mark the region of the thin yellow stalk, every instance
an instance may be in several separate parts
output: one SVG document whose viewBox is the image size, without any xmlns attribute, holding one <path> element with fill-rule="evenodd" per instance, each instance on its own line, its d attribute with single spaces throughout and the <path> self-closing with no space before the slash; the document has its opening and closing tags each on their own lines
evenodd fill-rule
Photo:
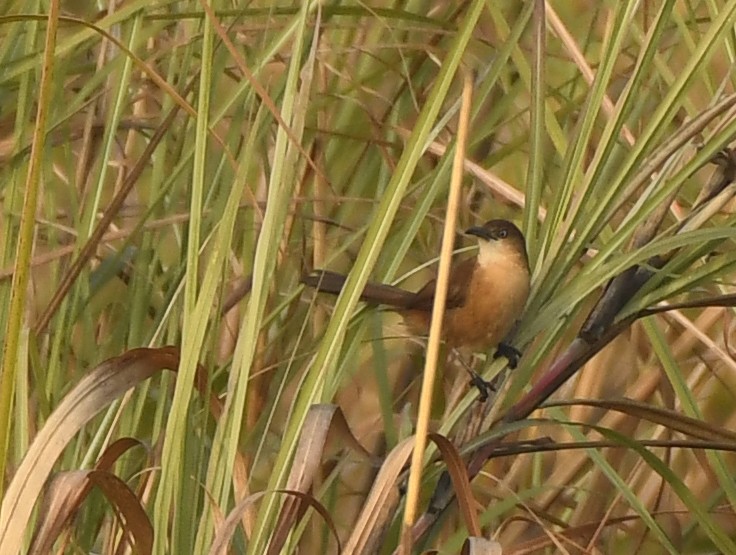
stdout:
<svg viewBox="0 0 736 555">
<path fill-rule="evenodd" d="M 457 141 L 453 165 L 439 265 L 436 291 L 434 301 L 419 407 L 415 443 L 411 463 L 401 542 L 401 551 L 405 554 L 411 553 L 413 540 L 411 530 L 416 519 L 418 502 L 427 438 L 440 343 L 453 248 L 457 209 L 459 204 L 466 144 L 472 100 L 473 80 L 472 75 L 466 71 L 464 77 L 462 105 L 459 120 Z"/>
</svg>

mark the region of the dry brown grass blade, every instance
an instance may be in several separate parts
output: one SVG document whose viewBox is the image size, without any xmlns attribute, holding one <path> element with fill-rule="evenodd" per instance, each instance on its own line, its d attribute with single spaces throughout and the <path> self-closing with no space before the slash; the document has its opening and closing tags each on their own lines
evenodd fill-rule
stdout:
<svg viewBox="0 0 736 555">
<path fill-rule="evenodd" d="M 136 551 L 142 554 L 152 553 L 153 537 L 153 527 L 140 501 L 132 490 L 119 478 L 110 472 L 98 470 L 65 472 L 55 477 L 51 485 L 47 502 L 44 508 L 40 525 L 36 533 L 29 554 L 34 555 L 43 555 L 51 552 L 53 545 L 66 525 L 76 513 L 95 485 L 100 489 L 122 518 L 125 538 L 133 538 Z"/>
<path fill-rule="evenodd" d="M 526 202 L 526 195 L 517 188 L 506 181 L 496 173 L 488 169 L 466 157 L 463 162 L 465 171 L 474 177 L 494 194 L 502 198 L 509 203 L 522 208 Z M 436 155 L 438 159 L 445 156 L 448 146 L 437 139 L 427 145 L 427 152 Z M 404 128 L 395 125 L 392 129 L 405 140 L 410 136 L 411 130 Z M 538 211 L 538 218 L 543 221 L 545 219 L 547 210 L 541 206 Z"/>
<path fill-rule="evenodd" d="M 387 456 L 377 475 L 370 492 L 363 504 L 361 512 L 353 527 L 353 532 L 350 536 L 343 551 L 343 555 L 349 555 L 374 552 L 370 548 L 376 548 L 377 542 L 385 526 L 387 526 L 394 514 L 394 509 L 398 502 L 398 489 L 396 485 L 397 480 L 409 459 L 414 445 L 414 438 L 410 437 L 399 443 Z"/>
<path fill-rule="evenodd" d="M 616 400 L 577 400 L 561 401 L 547 404 L 544 406 L 566 406 L 579 405 L 602 408 L 611 411 L 616 411 L 663 426 L 673 431 L 706 441 L 736 443 L 736 432 L 712 425 L 704 421 L 689 417 L 676 411 L 626 399 Z"/>
<path fill-rule="evenodd" d="M 367 450 L 361 446 L 350 430 L 342 411 L 338 406 L 322 404 L 310 407 L 302 430 L 287 484 L 286 491 L 297 492 L 306 495 L 321 467 L 326 444 L 331 432 L 340 436 L 347 445 L 355 449 L 362 455 L 370 457 Z M 272 554 L 280 553 L 285 543 L 302 506 L 302 499 L 291 496 L 283 504 L 267 553 Z"/>
<path fill-rule="evenodd" d="M 50 553 L 55 542 L 88 494 L 92 486 L 87 478 L 90 471 L 71 471 L 61 473 L 54 477 L 49 484 L 41 509 L 38 520 L 38 525 L 33 537 L 29 551 L 30 555 Z"/>
<path fill-rule="evenodd" d="M 447 490 L 448 484 L 442 480 L 449 474 L 452 485 L 452 496 L 457 499 L 460 511 L 465 521 L 470 537 L 481 540 L 481 530 L 476 510 L 477 505 L 470 486 L 470 480 L 467 469 L 455 445 L 442 435 L 434 433 L 428 437 L 436 444 L 447 467 L 447 473 L 441 478 L 436 491 Z M 434 502 L 430 502 L 430 509 L 419 518 L 412 529 L 412 533 L 415 540 L 419 538 L 427 532 L 429 526 L 433 521 L 436 515 L 434 508 Z"/>
<path fill-rule="evenodd" d="M 452 442 L 440 434 L 432 433 L 429 437 L 436 444 L 447 467 L 448 472 L 452 480 L 453 486 L 460 510 L 465 522 L 468 531 L 471 536 L 480 536 L 481 532 L 479 520 L 476 511 L 477 504 L 471 490 L 469 478 L 465 466 L 457 449 Z"/>
<path fill-rule="evenodd" d="M 227 555 L 228 551 L 227 549 L 237 529 L 238 522 L 242 519 L 245 513 L 251 509 L 255 502 L 259 500 L 269 492 L 260 492 L 249 496 L 241 501 L 236 506 L 218 528 L 211 546 L 208 555 Z M 301 492 L 288 490 L 277 490 L 276 493 L 280 493 L 295 497 L 302 506 L 308 505 L 315 509 L 323 518 L 328 525 L 336 541 L 338 548 L 338 553 L 342 553 L 338 533 L 331 516 L 328 510 L 312 496 Z"/>
<path fill-rule="evenodd" d="M 410 437 L 397 445 L 386 458 L 363 505 L 362 510 L 354 526 L 345 548 L 342 554 L 372 553 L 377 549 L 383 532 L 390 523 L 394 515 L 394 509 L 398 502 L 398 493 L 397 480 L 404 469 L 412 450 L 414 438 Z M 438 447 L 447 465 L 455 487 L 459 493 L 459 502 L 469 530 L 474 535 L 480 535 L 480 527 L 474 507 L 475 501 L 470 490 L 470 485 L 464 465 L 457 450 L 446 437 L 433 433 L 428 436 Z"/>
<path fill-rule="evenodd" d="M 498 542 L 478 537 L 472 537 L 465 540 L 461 553 L 463 555 L 502 555 L 503 552 L 501 546 Z"/>
<path fill-rule="evenodd" d="M 80 381 L 64 398 L 48 419 L 37 435 L 12 479 L 0 509 L 0 553 L 18 553 L 21 548 L 25 527 L 31 519 L 33 508 L 59 456 L 78 431 L 100 411 L 131 388 L 163 369 L 176 369 L 179 361 L 178 350 L 172 346 L 156 349 L 144 348 L 132 350 L 120 356 L 104 361 Z"/>
<path fill-rule="evenodd" d="M 581 75 L 589 87 L 592 87 L 595 77 L 595 72 L 586 59 L 584 52 L 575 37 L 570 31 L 553 7 L 545 2 L 544 8 L 547 22 L 550 28 L 559 39 L 571 59 L 579 70 Z M 607 93 L 602 100 L 602 109 L 608 119 L 614 118 L 615 109 L 614 102 Z M 628 126 L 624 125 L 621 131 L 621 136 L 629 145 L 633 145 L 636 140 Z"/>
<path fill-rule="evenodd" d="M 112 466 L 121 456 L 132 448 L 140 446 L 146 448 L 144 443 L 134 438 L 126 437 L 117 440 L 108 446 L 100 457 L 95 465 L 95 470 L 109 470 Z"/>
<path fill-rule="evenodd" d="M 238 524 L 248 512 L 252 512 L 252 508 L 255 503 L 269 492 L 258 492 L 247 497 L 238 502 L 230 513 L 218 527 L 215 533 L 215 537 L 207 555 L 227 555 L 229 544 L 237 529 Z"/>
</svg>

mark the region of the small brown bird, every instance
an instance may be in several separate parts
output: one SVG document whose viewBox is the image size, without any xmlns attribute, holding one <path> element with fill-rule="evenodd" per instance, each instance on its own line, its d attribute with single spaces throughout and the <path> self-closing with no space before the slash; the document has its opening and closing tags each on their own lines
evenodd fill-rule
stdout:
<svg viewBox="0 0 736 555">
<path fill-rule="evenodd" d="M 520 354 L 515 349 L 502 343 L 523 311 L 530 289 L 530 274 L 524 236 L 514 224 L 506 220 L 497 219 L 486 222 L 483 226 L 469 228 L 465 233 L 477 237 L 479 248 L 477 256 L 463 260 L 453 266 L 450 275 L 442 335 L 444 341 L 450 349 L 484 350 L 498 345 L 498 354 L 508 357 L 512 367 Z M 432 279 L 416 293 L 386 284 L 367 283 L 360 298 L 365 302 L 383 305 L 401 314 L 410 332 L 425 337 L 428 333 L 436 285 L 436 280 Z M 302 279 L 303 283 L 325 293 L 339 294 L 346 280 L 346 276 L 330 271 L 318 270 Z M 479 385 L 475 375 L 472 383 Z"/>
</svg>

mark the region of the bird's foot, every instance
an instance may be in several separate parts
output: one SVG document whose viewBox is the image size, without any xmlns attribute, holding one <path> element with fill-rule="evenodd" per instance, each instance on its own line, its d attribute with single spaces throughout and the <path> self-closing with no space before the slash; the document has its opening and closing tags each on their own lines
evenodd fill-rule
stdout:
<svg viewBox="0 0 736 555">
<path fill-rule="evenodd" d="M 509 343 L 501 342 L 498 346 L 493 358 L 496 359 L 503 356 L 508 360 L 508 364 L 509 368 L 514 369 L 516 368 L 521 357 L 522 353 L 517 349 Z"/>
<path fill-rule="evenodd" d="M 479 392 L 479 401 L 483 402 L 487 401 L 491 393 L 495 393 L 497 389 L 495 381 L 488 381 L 484 379 L 475 371 L 470 371 L 472 377 L 469 383 L 472 386 L 477 388 Z"/>
<path fill-rule="evenodd" d="M 453 354 L 465 369 L 471 377 L 469 385 L 478 389 L 479 393 L 479 401 L 484 402 L 489 399 L 490 394 L 498 391 L 499 375 L 491 381 L 488 381 L 483 378 L 467 363 L 456 349 L 453 349 Z"/>
</svg>

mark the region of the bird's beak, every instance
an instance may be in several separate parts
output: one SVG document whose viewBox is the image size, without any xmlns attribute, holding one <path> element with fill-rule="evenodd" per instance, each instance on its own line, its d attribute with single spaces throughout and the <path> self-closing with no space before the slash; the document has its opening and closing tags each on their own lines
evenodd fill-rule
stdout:
<svg viewBox="0 0 736 555">
<path fill-rule="evenodd" d="M 465 234 L 469 235 L 473 235 L 486 240 L 491 240 L 495 239 L 488 229 L 482 226 L 476 226 L 466 229 Z"/>
</svg>

